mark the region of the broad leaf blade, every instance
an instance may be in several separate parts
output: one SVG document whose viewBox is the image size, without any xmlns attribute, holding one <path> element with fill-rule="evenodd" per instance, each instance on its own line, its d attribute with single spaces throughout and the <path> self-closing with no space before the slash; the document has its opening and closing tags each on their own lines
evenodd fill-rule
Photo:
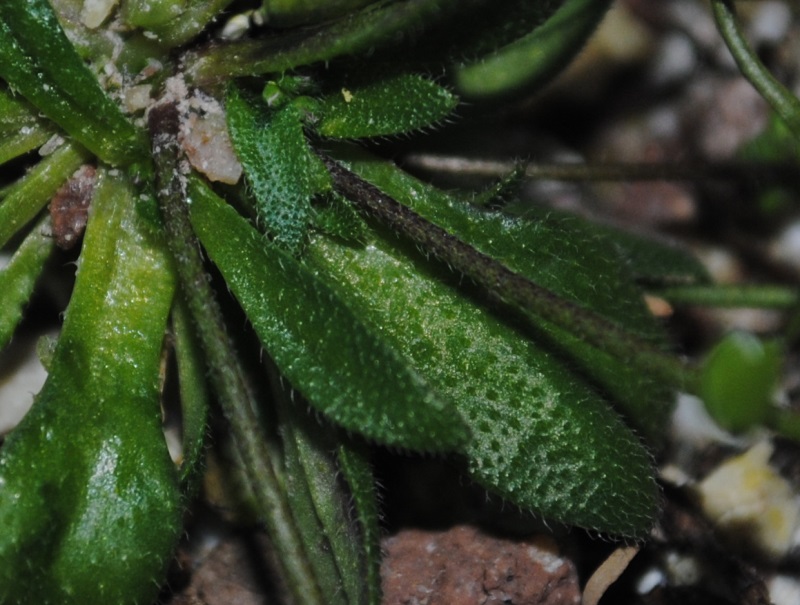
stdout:
<svg viewBox="0 0 800 605">
<path fill-rule="evenodd" d="M 455 403 L 473 435 L 464 449 L 473 479 L 519 506 L 532 509 L 550 519 L 620 535 L 643 535 L 652 523 L 658 507 L 658 494 L 648 453 L 619 417 L 557 358 L 524 337 L 511 326 L 469 299 L 459 287 L 457 276 L 440 272 L 434 274 L 421 258 L 412 258 L 392 238 L 377 240 L 360 249 L 344 246 L 322 236 L 313 239 L 306 254 L 309 261 L 359 315 L 382 327 L 382 336 L 413 362 L 420 375 Z"/>
<path fill-rule="evenodd" d="M 315 407 L 344 428 L 389 445 L 423 451 L 448 451 L 460 447 L 468 436 L 457 414 L 393 351 L 345 305 L 327 285 L 313 276 L 295 259 L 265 241 L 263 237 L 231 208 L 197 180 L 191 186 L 191 209 L 192 223 L 204 247 L 221 272 L 251 321 L 262 343 L 286 377 Z"/>
<path fill-rule="evenodd" d="M 539 285 L 565 298 L 602 315 L 642 339 L 660 346 L 665 340 L 660 327 L 644 306 L 642 293 L 632 279 L 614 244 L 605 233 L 574 217 L 533 210 L 523 219 L 474 208 L 382 161 L 371 159 L 351 161 L 352 169 L 429 220 Z M 583 341 L 578 334 L 541 320 L 534 336 L 549 341 L 550 346 L 567 354 L 576 368 L 599 383 L 621 404 L 632 421 L 656 444 L 663 436 L 663 427 L 669 413 L 672 399 L 672 386 L 658 383 L 624 359 L 619 359 Z"/>
</svg>

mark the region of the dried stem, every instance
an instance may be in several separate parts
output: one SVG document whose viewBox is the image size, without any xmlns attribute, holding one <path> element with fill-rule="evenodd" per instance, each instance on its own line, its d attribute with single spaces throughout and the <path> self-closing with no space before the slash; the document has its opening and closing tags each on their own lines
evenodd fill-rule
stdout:
<svg viewBox="0 0 800 605">
<path fill-rule="evenodd" d="M 531 163 L 499 160 L 477 159 L 435 154 L 417 153 L 404 157 L 404 163 L 412 167 L 430 171 L 491 178 L 499 178 L 507 175 L 522 165 L 522 173 L 529 179 L 579 182 L 620 181 L 655 181 L 660 180 L 696 182 L 714 180 L 734 181 L 767 179 L 773 182 L 797 182 L 796 166 L 788 163 L 764 163 L 739 161 L 680 163 L 606 163 L 594 164 L 572 163 Z"/>
</svg>

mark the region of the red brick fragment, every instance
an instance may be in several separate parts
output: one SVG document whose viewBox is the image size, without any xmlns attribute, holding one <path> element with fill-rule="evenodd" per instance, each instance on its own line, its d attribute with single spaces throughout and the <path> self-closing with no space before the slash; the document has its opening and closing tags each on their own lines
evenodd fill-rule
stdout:
<svg viewBox="0 0 800 605">
<path fill-rule="evenodd" d="M 383 547 L 386 552 L 382 568 L 382 577 L 385 605 L 579 605 L 581 597 L 576 569 L 571 561 L 560 556 L 551 538 L 542 536 L 516 540 L 495 537 L 469 526 L 459 526 L 443 532 L 406 530 L 384 540 Z"/>
</svg>

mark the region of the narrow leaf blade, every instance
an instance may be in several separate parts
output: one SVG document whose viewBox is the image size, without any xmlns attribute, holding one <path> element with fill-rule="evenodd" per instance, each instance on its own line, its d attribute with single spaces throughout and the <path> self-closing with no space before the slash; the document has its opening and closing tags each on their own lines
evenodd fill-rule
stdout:
<svg viewBox="0 0 800 605">
<path fill-rule="evenodd" d="M 0 290 L 2 294 L 0 298 L 0 348 L 4 347 L 10 340 L 16 326 L 22 317 L 24 306 L 29 299 L 46 260 L 54 249 L 54 241 L 44 230 L 46 221 L 42 220 L 36 225 L 17 250 L 7 266 L 0 270 Z"/>
<path fill-rule="evenodd" d="M 272 111 L 232 87 L 226 101 L 228 124 L 233 143 L 257 202 L 258 217 L 277 241 L 296 252 L 303 242 L 312 216 L 311 198 L 317 193 L 330 188 L 327 173 L 320 161 L 308 147 L 303 129 L 301 109 L 291 102 Z"/>
<path fill-rule="evenodd" d="M 138 159 L 147 148 L 143 132 L 134 126 L 100 87 L 97 79 L 85 64 L 63 31 L 51 6 L 46 0 L 30 0 L 26 2 L 13 1 L 0 3 L 0 75 L 10 86 L 82 144 L 108 163 L 117 164 Z"/>
<path fill-rule="evenodd" d="M 335 138 L 364 138 L 405 133 L 434 125 L 451 113 L 458 103 L 458 98 L 445 88 L 426 78 L 413 74 L 400 74 L 391 77 L 371 81 L 365 85 L 343 88 L 338 92 L 321 100 L 320 108 L 321 118 L 316 127 L 317 131 L 324 136 Z"/>
</svg>

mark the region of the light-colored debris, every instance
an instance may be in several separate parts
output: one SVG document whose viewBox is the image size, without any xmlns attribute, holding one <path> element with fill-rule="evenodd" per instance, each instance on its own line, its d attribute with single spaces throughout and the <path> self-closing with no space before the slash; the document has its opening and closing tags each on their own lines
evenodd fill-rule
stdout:
<svg viewBox="0 0 800 605">
<path fill-rule="evenodd" d="M 761 441 L 744 453 L 726 461 L 697 485 L 697 491 L 703 511 L 722 533 L 736 537 L 738 545 L 744 543 L 756 548 L 762 555 L 775 559 L 783 558 L 793 545 L 794 536 L 800 520 L 800 502 L 788 482 L 770 466 L 769 461 L 773 448 L 769 441 Z"/>
<path fill-rule="evenodd" d="M 96 29 L 108 18 L 116 5 L 118 0 L 84 0 L 81 12 L 81 21 L 88 29 Z"/>
</svg>

